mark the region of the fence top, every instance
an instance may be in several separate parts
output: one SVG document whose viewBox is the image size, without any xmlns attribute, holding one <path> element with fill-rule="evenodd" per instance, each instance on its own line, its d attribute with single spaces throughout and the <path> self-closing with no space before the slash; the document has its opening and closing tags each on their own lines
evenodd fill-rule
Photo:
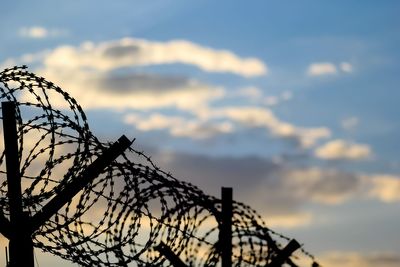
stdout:
<svg viewBox="0 0 400 267">
<path fill-rule="evenodd" d="M 221 200 L 206 194 L 194 185 L 177 179 L 159 168 L 142 152 L 130 146 L 127 151 L 120 154 L 117 159 L 111 161 L 103 171 L 70 201 L 61 207 L 32 233 L 33 245 L 38 248 L 84 266 L 125 266 L 134 262 L 138 265 L 160 265 L 167 266 L 171 264 L 157 249 L 163 243 L 188 266 L 216 266 L 220 260 L 221 248 L 218 240 L 219 226 L 221 222 Z M 56 85 L 26 70 L 26 67 L 16 67 L 0 72 L 0 101 L 13 101 L 16 105 L 18 152 L 22 182 L 22 209 L 33 217 L 57 195 L 77 180 L 93 162 L 107 151 L 113 144 L 102 142 L 91 132 L 84 112 L 75 99 Z M 258 213 L 245 204 L 232 201 L 232 266 L 266 266 L 281 254 L 281 250 L 291 239 L 268 228 Z M 10 214 L 4 163 L 4 148 L 0 152 L 0 212 L 3 218 L 8 218 Z M 315 258 L 301 247 L 297 256 L 309 260 L 310 266 Z M 4 228 L 0 217 L 0 231 Z M 295 264 L 295 258 L 290 258 L 291 264 Z"/>
</svg>

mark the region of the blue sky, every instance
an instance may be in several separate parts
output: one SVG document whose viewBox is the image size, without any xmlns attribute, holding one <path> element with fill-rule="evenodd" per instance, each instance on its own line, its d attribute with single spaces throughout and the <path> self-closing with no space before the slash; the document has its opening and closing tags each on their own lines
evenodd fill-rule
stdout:
<svg viewBox="0 0 400 267">
<path fill-rule="evenodd" d="M 298 239 L 327 266 L 399 266 L 400 180 L 399 138 L 400 132 L 398 98 L 400 46 L 399 21 L 400 2 L 394 1 L 172 1 L 24 1 L 3 3 L 3 11 L 0 20 L 0 66 L 9 67 L 15 64 L 27 64 L 31 70 L 56 83 L 78 100 L 86 111 L 92 128 L 96 134 L 105 140 L 113 140 L 122 133 L 137 138 L 135 145 L 144 149 L 165 169 L 213 194 L 218 194 L 220 186 L 233 186 L 236 198 L 258 209 L 273 228 Z M 38 252 L 39 266 L 49 266 L 56 260 Z"/>
</svg>

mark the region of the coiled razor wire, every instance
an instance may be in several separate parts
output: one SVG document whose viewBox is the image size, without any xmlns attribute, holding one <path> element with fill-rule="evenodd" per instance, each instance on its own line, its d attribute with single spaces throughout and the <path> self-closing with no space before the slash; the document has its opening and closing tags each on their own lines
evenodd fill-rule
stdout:
<svg viewBox="0 0 400 267">
<path fill-rule="evenodd" d="M 158 168 L 145 154 L 131 147 L 110 164 L 100 176 L 87 186 L 34 233 L 32 237 L 35 247 L 83 266 L 171 266 L 170 262 L 159 253 L 156 248 L 162 241 L 189 266 L 220 266 L 220 258 L 221 250 L 218 241 L 218 226 L 221 222 L 221 200 L 210 196 L 191 184 L 179 180 Z M 17 129 L 21 167 L 23 198 L 23 209 L 32 216 L 38 212 L 55 195 L 74 179 L 111 145 L 108 143 L 102 143 L 90 131 L 85 114 L 79 104 L 66 92 L 52 83 L 27 71 L 25 66 L 6 69 L 0 73 L 0 101 L 14 101 L 17 106 Z M 275 232 L 268 228 L 258 214 L 247 205 L 234 201 L 232 234 L 233 250 L 232 260 L 234 266 L 267 266 L 289 238 Z M 10 214 L 7 193 L 4 146 L 0 144 L 0 210 L 7 218 Z M 298 262 L 307 262 L 317 266 L 312 255 L 302 248 L 287 261 L 292 266 L 297 266 Z"/>
</svg>

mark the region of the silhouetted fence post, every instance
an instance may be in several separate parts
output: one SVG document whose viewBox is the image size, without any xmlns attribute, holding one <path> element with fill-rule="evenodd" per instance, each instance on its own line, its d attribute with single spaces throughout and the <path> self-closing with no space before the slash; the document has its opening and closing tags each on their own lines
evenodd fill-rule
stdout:
<svg viewBox="0 0 400 267">
<path fill-rule="evenodd" d="M 232 188 L 228 188 L 222 187 L 221 192 L 221 205 L 222 203 L 221 212 L 221 222 L 219 232 L 219 240 L 221 248 L 221 257 L 222 267 L 232 267 L 232 227 L 233 205 L 233 192 Z"/>
<path fill-rule="evenodd" d="M 7 267 L 34 267 L 34 261 L 32 234 L 66 204 L 78 193 L 94 179 L 114 160 L 127 148 L 131 145 L 131 141 L 123 135 L 92 163 L 77 177 L 63 188 L 63 190 L 56 195 L 38 212 L 32 216 L 28 213 L 23 211 L 21 183 L 20 165 L 18 151 L 18 141 L 16 115 L 16 106 L 14 102 L 2 102 L 2 108 L 4 139 L 6 163 L 9 206 L 10 215 L 9 220 L 2 214 L 0 214 L 0 231 L 9 241 L 9 256 L 10 260 Z"/>
<path fill-rule="evenodd" d="M 20 165 L 18 151 L 18 145 L 16 125 L 16 106 L 14 102 L 2 102 L 3 129 L 6 163 L 7 179 L 10 219 L 9 228 L 9 250 L 10 258 L 9 267 L 34 267 L 33 244 L 31 238 L 31 233 L 29 229 L 29 214 L 23 212 L 21 189 L 21 184 Z"/>
</svg>

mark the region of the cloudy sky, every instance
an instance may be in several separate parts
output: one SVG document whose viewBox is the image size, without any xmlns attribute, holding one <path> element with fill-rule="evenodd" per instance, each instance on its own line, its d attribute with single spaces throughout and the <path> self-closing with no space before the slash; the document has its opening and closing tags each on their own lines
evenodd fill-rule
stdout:
<svg viewBox="0 0 400 267">
<path fill-rule="evenodd" d="M 3 3 L 0 21 L 0 68 L 26 64 L 30 70 L 57 84 L 76 98 L 85 110 L 94 133 L 105 140 L 114 140 L 123 133 L 135 139 L 135 146 L 144 150 L 165 170 L 184 180 L 192 182 L 211 194 L 218 195 L 221 186 L 233 186 L 235 199 L 251 205 L 260 212 L 270 227 L 297 239 L 326 266 L 400 266 L 400 159 L 400 115 L 399 101 L 400 41 L 400 2 L 396 1 L 199 1 L 49 1 L 8 1 Z M 39 266 L 53 266 L 61 261 L 36 251 Z M 5 258 L 1 251 L 0 262 Z"/>
</svg>

